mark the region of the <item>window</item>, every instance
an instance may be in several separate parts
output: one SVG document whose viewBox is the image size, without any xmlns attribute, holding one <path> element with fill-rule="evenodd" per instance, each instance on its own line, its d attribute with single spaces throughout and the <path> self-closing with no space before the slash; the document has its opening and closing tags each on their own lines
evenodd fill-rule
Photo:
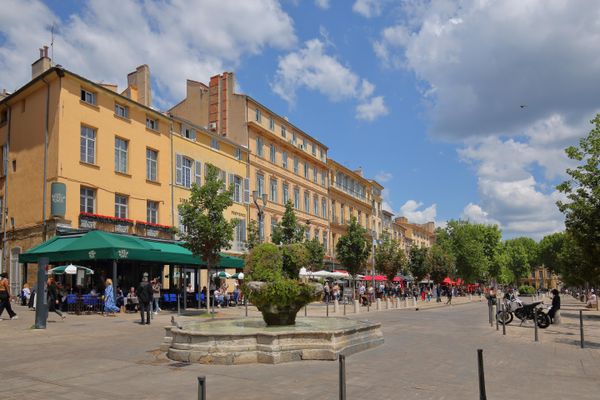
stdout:
<svg viewBox="0 0 600 400">
<path fill-rule="evenodd" d="M 147 222 L 157 224 L 158 222 L 158 209 L 159 205 L 157 201 L 152 201 L 148 200 L 147 203 Z"/>
<path fill-rule="evenodd" d="M 214 138 L 212 138 L 211 141 L 211 148 L 215 149 L 216 150 L 220 150 L 220 144 L 218 139 Z"/>
<path fill-rule="evenodd" d="M 318 216 L 319 214 L 319 207 L 318 196 L 315 195 L 313 199 L 313 211 L 314 215 Z"/>
<path fill-rule="evenodd" d="M 309 179 L 309 166 L 307 162 L 305 162 L 304 165 L 304 177 L 307 179 Z"/>
<path fill-rule="evenodd" d="M 326 173 L 324 170 L 321 174 L 321 185 L 326 186 Z"/>
<path fill-rule="evenodd" d="M 235 154 L 234 155 L 237 160 L 242 160 L 242 152 L 240 148 L 236 148 L 235 150 Z"/>
<path fill-rule="evenodd" d="M 299 188 L 295 187 L 297 188 L 294 188 L 294 208 L 299 209 L 300 201 Z"/>
<path fill-rule="evenodd" d="M 284 183 L 282 186 L 282 197 L 283 203 L 285 206 L 289 200 L 289 185 Z"/>
<path fill-rule="evenodd" d="M 246 242 L 246 220 L 244 219 L 240 219 L 237 224 L 235 228 L 235 241 L 239 243 L 242 243 Z"/>
<path fill-rule="evenodd" d="M 304 210 L 306 213 L 310 213 L 310 193 L 307 191 L 305 191 L 304 194 Z"/>
<path fill-rule="evenodd" d="M 257 137 L 256 140 L 256 152 L 259 157 L 262 157 L 263 155 L 263 141 L 261 137 Z"/>
<path fill-rule="evenodd" d="M 81 97 L 81 100 L 87 103 L 92 105 L 96 105 L 96 93 L 91 92 L 86 90 L 82 88 L 80 93 Z"/>
<path fill-rule="evenodd" d="M 269 127 L 271 130 L 275 130 L 275 123 L 273 118 L 271 116 L 269 119 Z"/>
<path fill-rule="evenodd" d="M 4 144 L 2 147 L 2 176 L 6 176 L 8 172 L 9 158 L 9 149 L 8 144 Z"/>
<path fill-rule="evenodd" d="M 95 164 L 95 147 L 96 131 L 93 129 L 85 126 L 81 126 L 80 141 L 80 161 L 91 164 Z"/>
<path fill-rule="evenodd" d="M 286 151 L 282 152 L 282 167 L 286 169 L 288 168 L 288 155 Z"/>
<path fill-rule="evenodd" d="M 346 222 L 345 217 L 345 209 L 344 204 L 341 204 L 340 209 L 341 223 L 344 224 Z"/>
<path fill-rule="evenodd" d="M 320 231 L 319 229 L 315 229 L 313 238 L 319 241 L 320 239 Z"/>
<path fill-rule="evenodd" d="M 194 163 L 195 181 L 196 185 L 200 186 L 201 184 L 202 177 L 201 170 L 202 170 L 201 163 L 200 161 L 195 161 Z M 205 167 L 205 172 L 206 174 L 207 170 Z"/>
<path fill-rule="evenodd" d="M 271 232 L 271 237 L 276 228 L 278 223 L 277 218 L 278 217 L 272 216 L 271 217 L 271 226 L 270 224 Z"/>
<path fill-rule="evenodd" d="M 320 155 L 320 159 L 323 161 L 325 161 L 325 153 L 323 149 L 321 147 L 319 150 Z"/>
<path fill-rule="evenodd" d="M 232 185 L 233 183 L 233 201 L 238 203 L 241 202 L 241 199 L 243 187 L 242 178 L 238 176 L 234 175 Z"/>
<path fill-rule="evenodd" d="M 277 162 L 276 161 L 276 149 L 274 144 L 270 144 L 270 161 L 273 163 Z"/>
<path fill-rule="evenodd" d="M 186 138 L 191 140 L 195 140 L 196 138 L 196 133 L 194 129 L 188 126 L 182 125 L 181 128 L 181 135 Z"/>
<path fill-rule="evenodd" d="M 281 126 L 281 136 L 284 138 L 286 138 L 287 134 L 286 130 L 286 126 L 282 125 Z"/>
<path fill-rule="evenodd" d="M 158 152 L 152 149 L 146 148 L 146 180 L 157 182 L 157 164 Z"/>
<path fill-rule="evenodd" d="M 357 217 L 358 224 L 362 226 L 362 214 L 360 210 L 358 212 L 358 219 Z"/>
<path fill-rule="evenodd" d="M 128 212 L 128 197 L 126 196 L 115 194 L 115 217 L 120 218 L 127 218 Z"/>
<path fill-rule="evenodd" d="M 321 201 L 321 215 L 323 218 L 327 218 L 327 203 L 325 198 L 322 198 Z"/>
<path fill-rule="evenodd" d="M 325 231 L 323 231 L 322 236 L 322 240 L 323 246 L 326 251 L 328 250 L 328 241 L 327 232 Z"/>
<path fill-rule="evenodd" d="M 186 225 L 184 225 L 183 220 L 183 216 L 180 214 L 178 214 L 178 224 L 179 230 L 181 233 L 186 234 L 188 230 Z"/>
<path fill-rule="evenodd" d="M 127 173 L 128 144 L 128 141 L 124 140 L 120 138 L 115 138 L 115 171 L 122 173 Z"/>
<path fill-rule="evenodd" d="M 297 141 L 297 137 L 295 132 L 292 132 L 292 144 L 294 144 L 295 145 Z"/>
<path fill-rule="evenodd" d="M 335 201 L 332 200 L 331 203 L 331 212 L 332 220 L 335 220 L 336 216 L 335 207 Z"/>
<path fill-rule="evenodd" d="M 303 150 L 308 151 L 308 147 L 306 146 L 308 146 L 306 138 L 303 138 L 302 141 L 302 146 Z"/>
<path fill-rule="evenodd" d="M 307 241 L 310 240 L 310 228 L 307 227 L 305 230 L 305 238 Z"/>
<path fill-rule="evenodd" d="M 313 143 L 312 146 L 312 155 L 316 157 L 316 148 L 317 148 L 316 144 Z"/>
<path fill-rule="evenodd" d="M 96 191 L 93 189 L 82 187 L 80 189 L 80 212 L 85 213 L 95 213 L 95 197 Z"/>
<path fill-rule="evenodd" d="M 260 123 L 261 121 L 261 110 L 258 108 L 256 108 L 255 113 L 255 121 Z"/>
<path fill-rule="evenodd" d="M 270 200 L 275 203 L 279 202 L 278 201 L 278 195 L 277 197 L 278 191 L 278 183 L 276 179 L 271 179 L 270 182 Z"/>
<path fill-rule="evenodd" d="M 317 167 L 314 167 L 313 170 L 313 182 L 316 183 L 318 182 L 318 171 Z"/>
<path fill-rule="evenodd" d="M 294 173 L 298 174 L 299 168 L 299 162 L 297 156 L 294 156 L 293 163 L 293 167 Z"/>
<path fill-rule="evenodd" d="M 129 108 L 126 106 L 116 103 L 115 104 L 115 114 L 120 117 L 128 119 L 129 117 Z"/>
<path fill-rule="evenodd" d="M 176 154 L 176 184 L 189 188 L 192 182 L 192 176 L 193 160 L 183 156 L 180 154 Z"/>
<path fill-rule="evenodd" d="M 258 194 L 258 196 L 262 198 L 263 193 L 265 193 L 264 190 L 264 176 L 259 174 L 257 174 L 256 177 L 256 186 Z"/>
<path fill-rule="evenodd" d="M 146 127 L 149 129 L 154 130 L 158 130 L 158 121 L 159 120 L 148 117 L 146 117 Z"/>
</svg>

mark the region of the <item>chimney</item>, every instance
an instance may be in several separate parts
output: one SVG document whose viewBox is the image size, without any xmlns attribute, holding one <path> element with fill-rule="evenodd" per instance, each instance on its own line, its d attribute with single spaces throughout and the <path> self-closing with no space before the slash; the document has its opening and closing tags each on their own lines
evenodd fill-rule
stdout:
<svg viewBox="0 0 600 400">
<path fill-rule="evenodd" d="M 228 122 L 228 117 L 229 113 L 228 106 L 230 98 L 233 94 L 234 86 L 234 74 L 230 72 L 225 72 L 221 75 L 216 75 L 210 78 L 209 87 L 209 127 L 222 136 L 227 136 Z"/>
<path fill-rule="evenodd" d="M 40 55 L 39 59 L 32 64 L 32 80 L 46 71 L 51 68 L 51 60 L 48 56 L 48 46 L 42 46 L 44 47 L 39 49 Z"/>
<path fill-rule="evenodd" d="M 126 96 L 148 107 L 150 107 L 152 103 L 152 99 L 150 75 L 150 71 L 148 65 L 144 65 L 138 66 L 135 71 L 132 72 L 127 75 L 127 80 L 128 88 L 122 93 Z"/>
</svg>

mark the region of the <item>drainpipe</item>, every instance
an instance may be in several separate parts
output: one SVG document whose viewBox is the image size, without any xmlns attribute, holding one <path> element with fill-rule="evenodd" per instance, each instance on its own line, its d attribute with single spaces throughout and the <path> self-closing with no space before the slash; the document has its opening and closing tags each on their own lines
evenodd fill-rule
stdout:
<svg viewBox="0 0 600 400">
<path fill-rule="evenodd" d="M 12 110 L 10 106 L 8 106 L 8 129 L 6 146 L 7 150 L 6 153 L 7 159 L 2 161 L 6 166 L 6 171 L 4 171 L 5 178 L 4 189 L 4 199 L 1 212 L 3 214 L 1 215 L 3 227 L 3 235 L 2 258 L 2 268 L 1 268 L 3 272 L 8 272 L 6 257 L 6 247 L 8 242 L 7 237 L 7 214 L 8 188 L 8 184 L 9 162 L 8 157 L 10 153 L 11 121 L 12 123 Z"/>
<path fill-rule="evenodd" d="M 171 182 L 170 181 L 171 197 L 171 226 L 173 227 L 175 226 L 174 215 L 174 179 L 174 155 L 173 150 L 174 152 L 173 143 L 173 123 L 171 120 L 169 129 L 170 139 L 170 153 L 171 159 L 169 164 L 170 166 L 170 170 L 171 174 L 170 178 Z"/>
<path fill-rule="evenodd" d="M 46 206 L 47 186 L 47 170 L 48 148 L 48 138 L 49 116 L 49 108 L 50 86 L 48 82 L 44 78 L 40 79 L 45 83 L 47 88 L 46 99 L 45 131 L 44 132 L 44 147 L 43 182 L 43 207 L 42 211 L 43 229 L 42 236 L 43 234 L 43 241 L 45 242 L 47 238 Z"/>
</svg>

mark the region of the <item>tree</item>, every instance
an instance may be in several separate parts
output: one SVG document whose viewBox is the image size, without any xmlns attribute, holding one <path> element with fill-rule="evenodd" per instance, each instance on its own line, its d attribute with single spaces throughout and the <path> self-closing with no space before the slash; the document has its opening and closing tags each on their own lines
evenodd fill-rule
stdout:
<svg viewBox="0 0 600 400">
<path fill-rule="evenodd" d="M 530 272 L 531 268 L 529 263 L 530 259 L 530 255 L 527 250 L 526 246 L 520 241 L 514 239 L 505 241 L 504 246 L 505 254 L 507 258 L 507 262 L 506 267 L 512 272 L 517 284 L 519 278 L 525 277 Z"/>
<path fill-rule="evenodd" d="M 185 247 L 189 249 L 194 256 L 201 257 L 207 264 L 208 274 L 210 278 L 212 269 L 218 265 L 221 250 L 230 248 L 234 233 L 234 229 L 238 222 L 235 218 L 228 222 L 224 215 L 224 211 L 233 204 L 232 198 L 233 188 L 225 189 L 225 183 L 219 179 L 218 169 L 210 164 L 205 164 L 207 171 L 204 185 L 200 186 L 193 184 L 191 191 L 190 198 L 185 200 L 178 207 L 185 229 L 180 232 Z"/>
<path fill-rule="evenodd" d="M 558 201 L 557 205 L 561 212 L 565 214 L 565 223 L 567 232 L 571 241 L 576 245 L 576 251 L 580 257 L 579 277 L 572 277 L 580 280 L 585 279 L 586 283 L 599 283 L 600 277 L 600 226 L 600 113 L 591 122 L 594 126 L 588 135 L 580 140 L 578 147 L 570 146 L 565 150 L 568 157 L 580 164 L 573 168 L 569 168 L 565 171 L 571 178 L 557 186 L 558 190 L 566 195 L 568 201 Z"/>
<path fill-rule="evenodd" d="M 383 232 L 381 243 L 376 247 L 375 254 L 375 265 L 378 270 L 385 274 L 389 281 L 391 282 L 396 275 L 404 268 L 406 267 L 407 263 L 406 257 L 397 240 L 395 240 L 390 236 L 388 232 Z"/>
<path fill-rule="evenodd" d="M 281 222 L 277 223 L 273 230 L 271 237 L 272 242 L 276 244 L 282 244 L 284 245 L 303 242 L 305 229 L 298 224 L 294 210 L 293 204 L 290 199 L 285 206 L 285 211 L 283 216 Z"/>
<path fill-rule="evenodd" d="M 304 242 L 303 244 L 306 249 L 308 254 L 307 265 L 314 271 L 322 269 L 323 265 L 323 261 L 325 254 L 325 249 L 323 245 L 319 241 L 315 236 L 313 239 Z"/>
<path fill-rule="evenodd" d="M 445 250 L 443 247 L 438 244 L 434 244 L 427 253 L 425 261 L 425 268 L 433 281 L 438 283 L 442 282 L 445 277 L 452 276 L 454 275 L 454 269 L 455 265 L 453 255 Z"/>
<path fill-rule="evenodd" d="M 543 265 L 550 271 L 557 273 L 561 273 L 561 264 L 560 255 L 563 250 L 563 246 L 565 245 L 566 235 L 563 231 L 559 233 L 554 233 L 546 236 L 539 242 L 539 262 Z"/>
<path fill-rule="evenodd" d="M 337 258 L 346 268 L 349 274 L 353 277 L 363 270 L 368 259 L 371 249 L 370 250 L 371 244 L 367 237 L 367 230 L 360 226 L 354 216 L 352 216 L 346 233 L 340 237 L 336 246 L 336 252 Z"/>
<path fill-rule="evenodd" d="M 246 244 L 246 249 L 251 250 L 259 244 L 260 244 L 260 238 L 259 229 L 257 221 L 253 220 L 251 220 L 248 225 L 247 229 L 248 233 Z"/>
<path fill-rule="evenodd" d="M 300 269 L 309 265 L 310 254 L 304 243 L 294 243 L 292 244 L 282 245 L 280 246 L 283 257 L 283 271 L 286 276 L 291 279 L 298 279 Z"/>
<path fill-rule="evenodd" d="M 412 246 L 409 251 L 408 264 L 409 269 L 412 275 L 416 281 L 420 281 L 427 276 L 429 272 L 427 268 L 426 259 L 428 251 L 427 247 L 422 247 Z"/>
</svg>

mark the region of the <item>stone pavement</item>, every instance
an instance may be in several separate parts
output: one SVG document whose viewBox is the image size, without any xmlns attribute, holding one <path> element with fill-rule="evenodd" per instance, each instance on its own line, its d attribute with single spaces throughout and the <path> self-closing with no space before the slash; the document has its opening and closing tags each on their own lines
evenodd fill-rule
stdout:
<svg viewBox="0 0 600 400">
<path fill-rule="evenodd" d="M 32 330 L 34 313 L 17 307 L 21 320 L 0 322 L 0 399 L 108 399 L 123 398 L 150 399 L 196 399 L 197 376 L 206 375 L 208 399 L 224 398 L 255 399 L 338 399 L 338 377 L 337 362 L 312 361 L 274 365 L 213 366 L 177 364 L 167 359 L 157 350 L 164 332 L 162 326 L 168 324 L 173 313 L 163 312 L 148 326 L 137 325 L 137 315 L 127 314 L 111 318 L 94 315 L 70 316 L 64 321 L 51 315 L 47 330 Z M 534 343 L 530 328 L 509 327 L 507 337 L 489 325 L 486 302 L 475 302 L 454 306 L 434 306 L 366 313 L 348 317 L 381 321 L 385 340 L 384 345 L 347 357 L 347 399 L 477 399 L 476 348 L 483 348 L 488 398 L 568 399 L 600 399 L 600 339 L 598 321 L 589 318 L 589 348 L 581 349 L 569 340 L 573 337 L 572 317 L 564 310 L 560 335 L 540 330 L 540 343 Z M 219 316 L 243 313 L 243 307 L 220 312 Z M 309 308 L 309 314 L 323 312 L 322 305 Z"/>
</svg>

